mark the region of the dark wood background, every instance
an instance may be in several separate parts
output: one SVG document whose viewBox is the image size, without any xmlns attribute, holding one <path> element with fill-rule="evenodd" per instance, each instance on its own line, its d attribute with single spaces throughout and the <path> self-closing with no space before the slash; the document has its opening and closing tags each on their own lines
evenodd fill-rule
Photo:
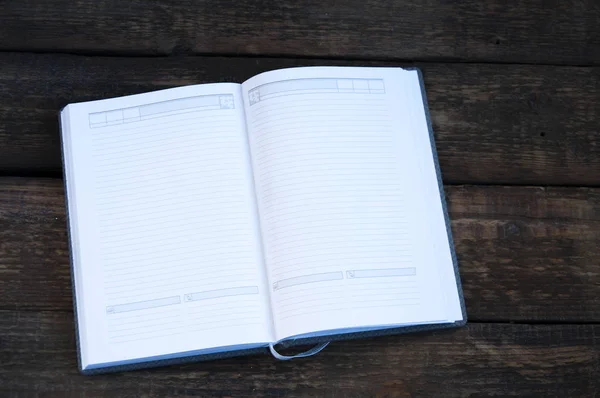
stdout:
<svg viewBox="0 0 600 398">
<path fill-rule="evenodd" d="M 0 1 L 0 396 L 120 396 L 143 397 L 182 396 L 375 396 L 379 397 L 482 396 L 597 396 L 600 392 L 600 3 L 594 0 L 468 1 L 353 0 L 263 1 L 179 1 L 56 0 L 44 1 Z M 256 356 L 84 378 L 77 373 L 57 113 L 67 103 L 136 93 L 189 84 L 224 81 L 240 82 L 259 72 L 283 66 L 322 65 L 418 65 L 424 73 L 470 322 L 462 329 L 334 343 L 316 357 L 284 363 L 267 356 Z"/>
</svg>

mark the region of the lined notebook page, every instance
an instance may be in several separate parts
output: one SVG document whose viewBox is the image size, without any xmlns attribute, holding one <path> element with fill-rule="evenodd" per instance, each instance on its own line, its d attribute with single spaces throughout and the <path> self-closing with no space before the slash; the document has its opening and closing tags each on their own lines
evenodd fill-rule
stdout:
<svg viewBox="0 0 600 398">
<path fill-rule="evenodd" d="M 112 361 L 227 345 L 267 342 L 271 339 L 270 312 L 265 292 L 265 279 L 246 133 L 239 85 L 218 84 L 183 88 L 76 106 L 70 109 L 74 158 L 72 164 L 76 174 L 73 183 L 79 221 L 77 233 L 81 240 L 81 269 L 84 281 L 78 292 L 88 317 L 93 317 L 86 330 L 93 362 Z"/>
<path fill-rule="evenodd" d="M 408 112 L 403 102 L 402 79 L 407 73 L 400 70 L 365 68 L 300 68 L 265 73 L 243 84 L 247 120 L 274 315 L 278 339 L 316 331 L 374 325 L 442 321 L 446 319 L 439 281 L 428 252 L 427 232 L 423 225 L 425 209 L 421 206 L 418 163 L 413 162 L 414 143 L 409 136 Z"/>
</svg>

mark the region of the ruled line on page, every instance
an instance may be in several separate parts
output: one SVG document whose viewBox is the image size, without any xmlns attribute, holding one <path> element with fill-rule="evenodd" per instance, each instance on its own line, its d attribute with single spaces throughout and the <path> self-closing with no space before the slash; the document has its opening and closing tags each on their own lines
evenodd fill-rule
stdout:
<svg viewBox="0 0 600 398">
<path fill-rule="evenodd" d="M 106 310 L 107 314 L 119 313 L 124 312 L 140 310 L 159 307 L 170 305 L 175 305 L 181 303 L 181 298 L 178 296 L 173 296 L 157 299 L 123 304 L 107 306 Z"/>
<path fill-rule="evenodd" d="M 184 302 L 190 302 L 195 301 L 212 299 L 216 298 L 234 296 L 251 295 L 255 295 L 259 293 L 259 289 L 258 286 L 244 286 L 242 287 L 235 287 L 223 289 L 211 290 L 199 292 L 192 293 L 188 293 L 184 294 Z"/>
<path fill-rule="evenodd" d="M 276 281 L 273 284 L 273 289 L 274 291 L 297 285 L 312 283 L 322 282 L 327 281 L 342 280 L 344 278 L 343 273 L 339 272 L 328 272 L 330 273 L 325 273 L 306 275 L 289 278 Z"/>
</svg>

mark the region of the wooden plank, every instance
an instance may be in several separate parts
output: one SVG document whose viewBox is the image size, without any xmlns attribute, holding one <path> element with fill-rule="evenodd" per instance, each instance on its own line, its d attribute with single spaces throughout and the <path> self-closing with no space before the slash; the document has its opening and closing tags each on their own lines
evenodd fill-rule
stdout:
<svg viewBox="0 0 600 398">
<path fill-rule="evenodd" d="M 141 0 L 128 1 L 126 7 L 118 0 L 97 1 L 91 0 L 78 1 L 77 6 L 66 0 L 49 1 L 41 5 L 33 0 L 24 0 L 3 6 L 0 15 L 0 49 L 16 51 L 54 51 L 88 53 L 165 55 L 170 54 L 229 54 L 396 59 L 474 61 L 495 62 L 563 64 L 597 64 L 600 60 L 600 8 L 595 0 L 567 0 L 551 2 L 537 0 L 506 3 L 500 0 L 484 2 L 473 0 L 458 2 L 438 1 L 418 2 L 404 0 L 364 2 L 360 0 L 338 1 L 307 0 L 303 2 L 283 1 L 273 4 L 244 1 L 220 1 L 218 7 L 208 0 L 197 2 L 155 1 L 151 4 Z"/>
<path fill-rule="evenodd" d="M 0 363 L 0 392 L 7 396 L 46 394 L 54 396 L 142 396 L 146 397 L 185 396 L 368 396 L 388 397 L 541 396 L 547 397 L 590 396 L 600 393 L 600 325 L 548 325 L 470 324 L 462 329 L 375 338 L 333 343 L 319 355 L 303 360 L 277 361 L 268 354 L 122 373 L 114 375 L 82 376 L 77 373 L 72 317 L 69 313 L 43 312 L 2 312 L 0 316 L 0 331 L 2 359 Z"/>
<path fill-rule="evenodd" d="M 561 321 L 598 321 L 600 313 L 600 189 L 470 186 L 446 186 L 446 192 L 468 312 L 480 320 Z"/>
<path fill-rule="evenodd" d="M 600 68 L 549 67 L 545 66 L 469 64 L 421 64 L 424 76 L 442 169 L 445 183 L 478 183 L 546 185 L 600 185 L 600 173 L 590 171 L 600 169 L 600 133 L 597 122 L 600 118 Z M 241 81 L 264 70 L 303 65 L 367 65 L 367 62 L 354 63 L 317 60 L 218 58 L 115 58 L 19 54 L 0 54 L 0 153 L 0 173 L 17 175 L 43 173 L 59 176 L 61 166 L 57 111 L 68 103 L 137 93 L 189 84 L 222 81 Z M 389 66 L 393 63 L 369 63 Z"/>
<path fill-rule="evenodd" d="M 523 187 L 446 186 L 469 319 L 495 321 L 532 321 L 591 322 L 600 320 L 600 189 L 580 189 Z M 28 309 L 71 310 L 70 274 L 65 223 L 63 190 L 59 179 L 0 178 L 0 309 L 21 310 Z"/>
</svg>

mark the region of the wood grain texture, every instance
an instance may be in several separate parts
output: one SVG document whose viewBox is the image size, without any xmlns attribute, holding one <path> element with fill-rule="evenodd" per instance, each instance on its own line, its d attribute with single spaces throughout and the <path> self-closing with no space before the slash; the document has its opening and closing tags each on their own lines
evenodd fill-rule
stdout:
<svg viewBox="0 0 600 398">
<path fill-rule="evenodd" d="M 499 321 L 600 322 L 600 189 L 581 189 L 517 187 L 447 186 L 446 190 L 468 313 L 470 320 Z M 0 205 L 0 309 L 17 310 L 70 310 L 72 306 L 63 192 L 60 179 L 0 178 Z"/>
<path fill-rule="evenodd" d="M 107 375 L 85 377 L 77 373 L 76 356 L 71 313 L 41 312 L 5 312 L 0 313 L 1 358 L 0 365 L 0 396 L 18 396 L 113 396 L 152 397 L 175 396 L 328 396 L 427 397 L 501 396 L 540 397 L 596 396 L 600 391 L 600 325 L 554 325 L 470 324 L 461 329 L 384 337 L 333 343 L 319 355 L 305 360 L 277 361 L 268 354 Z"/>
<path fill-rule="evenodd" d="M 464 64 L 428 64 L 417 64 L 423 71 L 444 181 L 451 184 L 476 183 L 547 185 L 600 185 L 600 103 L 600 68 L 588 68 L 512 65 Z M 193 58 L 117 58 L 20 54 L 0 53 L 0 172 L 15 175 L 47 172 L 58 177 L 61 166 L 57 114 L 60 108 L 68 103 L 132 94 L 190 84 L 224 81 L 242 81 L 265 70 L 304 65 L 395 65 L 387 63 L 251 58 L 197 57 Z"/>
<path fill-rule="evenodd" d="M 499 0 L 483 2 L 475 0 L 456 2 L 440 0 L 423 2 L 407 0 L 381 1 L 350 0 L 346 1 L 324 0 L 292 1 L 219 1 L 218 5 L 208 0 L 192 2 L 132 0 L 125 5 L 119 0 L 81 0 L 76 5 L 66 0 L 45 1 L 42 5 L 32 0 L 4 2 L 0 7 L 0 49 L 5 50 L 157 55 L 180 54 L 232 54 L 393 59 L 470 61 L 590 65 L 600 63 L 600 7 L 595 0 L 532 0 L 507 3 Z"/>
</svg>

